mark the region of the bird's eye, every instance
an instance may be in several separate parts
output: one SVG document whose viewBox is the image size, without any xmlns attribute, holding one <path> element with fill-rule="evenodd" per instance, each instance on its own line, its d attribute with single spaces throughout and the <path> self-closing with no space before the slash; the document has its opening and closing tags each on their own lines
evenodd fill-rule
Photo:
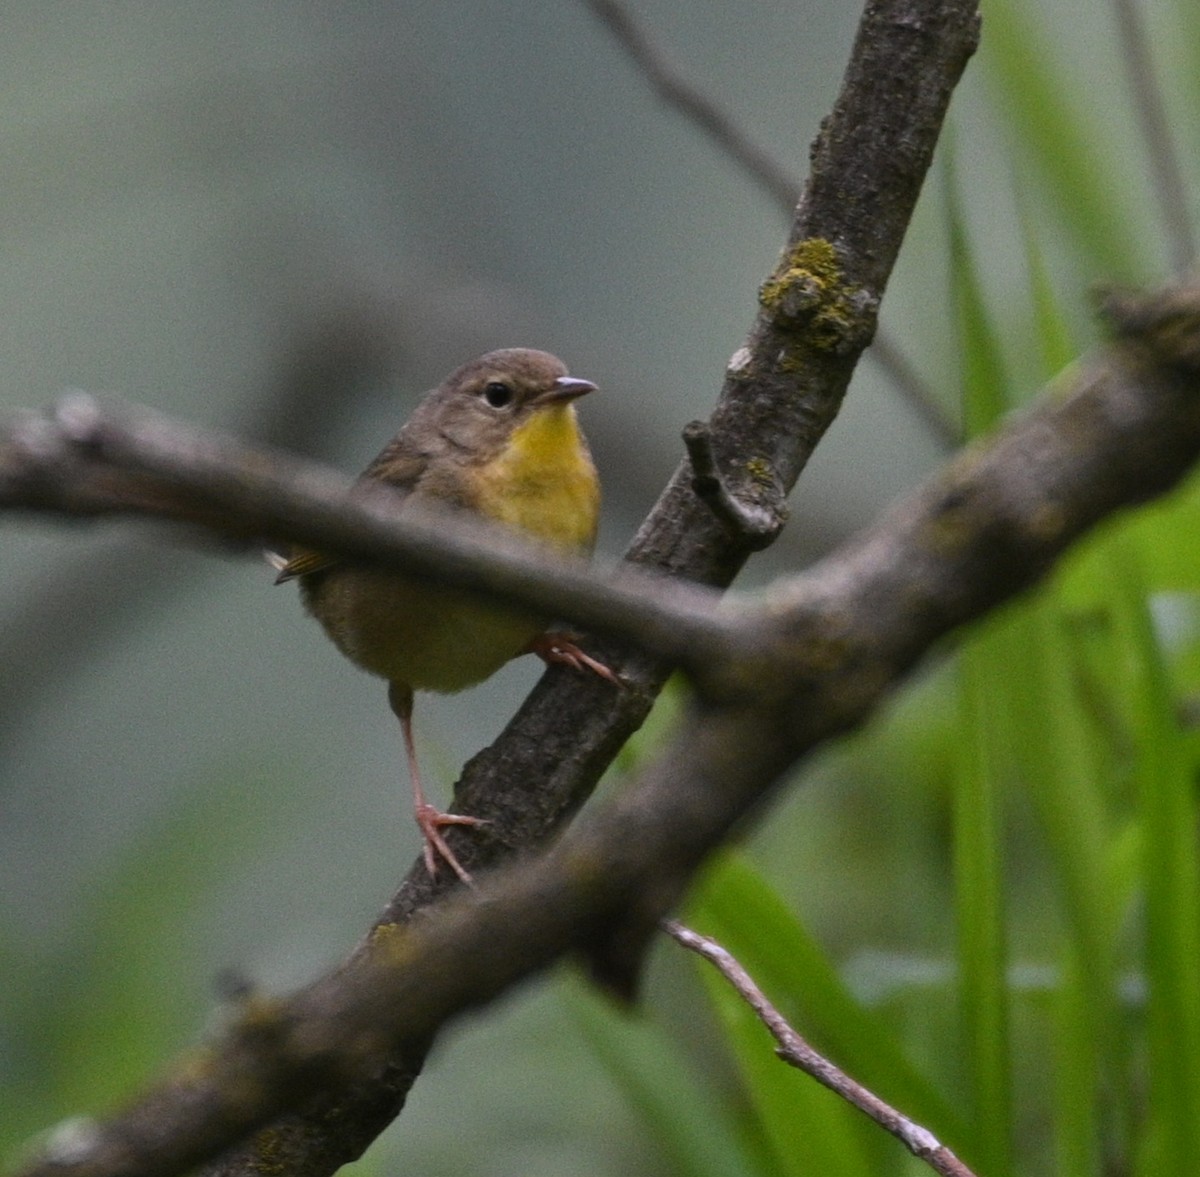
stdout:
<svg viewBox="0 0 1200 1177">
<path fill-rule="evenodd" d="M 507 406 L 513 399 L 512 389 L 506 384 L 500 381 L 492 381 L 487 383 L 483 391 L 484 397 L 490 406 L 497 409 Z"/>
</svg>

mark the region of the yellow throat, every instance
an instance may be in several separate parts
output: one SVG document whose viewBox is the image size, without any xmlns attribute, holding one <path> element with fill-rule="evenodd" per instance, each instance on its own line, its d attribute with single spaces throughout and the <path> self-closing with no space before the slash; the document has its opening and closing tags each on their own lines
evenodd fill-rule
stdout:
<svg viewBox="0 0 1200 1177">
<path fill-rule="evenodd" d="M 590 551 L 595 539 L 599 509 L 599 484 L 589 451 L 578 426 L 573 404 L 550 404 L 534 413 L 514 430 L 500 455 L 479 468 L 475 474 L 478 510 L 488 517 L 565 549 Z"/>
</svg>

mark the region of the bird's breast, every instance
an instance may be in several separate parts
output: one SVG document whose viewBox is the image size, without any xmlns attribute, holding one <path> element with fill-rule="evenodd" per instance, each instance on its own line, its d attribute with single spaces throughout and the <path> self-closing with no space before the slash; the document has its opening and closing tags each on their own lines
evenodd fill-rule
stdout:
<svg viewBox="0 0 1200 1177">
<path fill-rule="evenodd" d="M 416 581 L 392 573 L 346 566 L 321 573 L 301 584 L 305 602 L 343 654 L 372 674 L 422 690 L 453 693 L 486 679 L 523 650 L 545 627 L 540 619 L 492 605 L 472 595 Z"/>
<path fill-rule="evenodd" d="M 519 653 L 544 629 L 544 619 L 496 606 L 470 594 L 371 569 L 337 566 L 302 579 L 304 602 L 343 653 L 367 671 L 414 688 L 444 692 L 460 690 L 486 678 Z M 504 449 L 491 460 L 456 471 L 456 493 L 464 505 L 496 522 L 566 550 L 589 553 L 594 542 L 599 512 L 599 486 L 594 466 L 570 405 L 553 405 L 533 414 L 514 431 Z"/>
<path fill-rule="evenodd" d="M 597 474 L 572 405 L 556 405 L 539 411 L 515 429 L 502 453 L 471 472 L 477 510 L 495 521 L 568 550 L 590 552 L 594 543 L 599 516 L 600 494 Z"/>
</svg>

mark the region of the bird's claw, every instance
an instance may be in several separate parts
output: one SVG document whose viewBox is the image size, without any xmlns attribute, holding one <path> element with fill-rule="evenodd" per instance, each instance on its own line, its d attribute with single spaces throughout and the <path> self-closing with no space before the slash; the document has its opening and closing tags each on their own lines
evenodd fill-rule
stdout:
<svg viewBox="0 0 1200 1177">
<path fill-rule="evenodd" d="M 464 826 L 475 827 L 488 824 L 486 819 L 465 815 L 444 812 L 429 803 L 415 807 L 414 816 L 423 838 L 423 856 L 425 865 L 430 877 L 436 879 L 439 858 L 447 864 L 467 887 L 474 885 L 472 876 L 461 864 L 440 832 L 442 828 L 448 826 Z"/>
<path fill-rule="evenodd" d="M 620 688 L 624 687 L 623 682 L 609 667 L 586 654 L 569 634 L 558 632 L 547 632 L 540 635 L 530 643 L 529 650 L 550 665 L 560 664 L 569 666 L 578 671 L 590 671 L 605 680 Z"/>
</svg>

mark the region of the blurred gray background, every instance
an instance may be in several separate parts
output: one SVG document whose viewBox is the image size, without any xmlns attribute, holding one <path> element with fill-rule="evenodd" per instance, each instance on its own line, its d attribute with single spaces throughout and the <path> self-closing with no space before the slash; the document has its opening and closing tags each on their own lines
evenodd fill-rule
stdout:
<svg viewBox="0 0 1200 1177">
<path fill-rule="evenodd" d="M 783 215 L 690 125 L 661 105 L 584 5 L 537 0 L 496 7 L 453 0 L 342 4 L 189 0 L 185 3 L 0 3 L 0 407 L 41 406 L 70 386 L 105 392 L 358 471 L 447 370 L 489 347 L 526 344 L 555 351 L 603 390 L 580 407 L 607 490 L 601 557 L 617 555 L 681 456 L 680 427 L 708 411 L 782 241 Z M 0 546 L 0 885 L 5 962 L 27 977 L 90 937 L 87 953 L 129 953 L 127 985 L 155 994 L 138 946 L 152 944 L 197 1033 L 218 971 L 230 967 L 274 989 L 299 983 L 353 944 L 416 851 L 396 728 L 381 685 L 344 662 L 264 565 L 129 522 L 84 526 L 6 519 Z M 563 1172 L 567 1129 L 593 1136 L 597 1171 L 631 1171 L 641 1156 L 636 1138 L 611 1129 L 625 1114 L 594 1065 L 523 1060 L 530 1044 L 573 1034 L 561 1005 L 544 992 L 440 1054 L 405 1120 L 403 1155 L 423 1172 L 461 1172 L 487 1138 L 492 1172 Z M 635 9 L 675 62 L 800 175 L 809 142 L 833 99 L 859 11 L 853 3 L 644 3 Z M 867 362 L 839 422 L 801 483 L 788 536 L 750 578 L 804 565 L 917 479 L 941 452 L 918 418 Z M 885 322 L 939 394 L 954 395 L 941 304 L 941 229 L 925 200 L 885 309 Z M 442 800 L 462 761 L 497 733 L 538 669 L 522 662 L 459 698 L 419 697 L 417 727 L 432 789 Z M 958 146 L 989 189 L 1005 169 L 983 121 Z M 437 1111 L 447 1106 L 492 1109 L 457 1121 L 449 1134 Z M 980 236 L 1012 231 L 1001 213 L 980 218 Z M 968 118 L 983 104 L 973 80 L 958 103 Z M 499 1145 L 490 1127 L 498 1118 L 515 1126 Z M 1059 3 L 1055 19 L 1073 23 L 1078 4 Z M 79 1067 L 95 1025 L 78 1029 Z"/>
</svg>

